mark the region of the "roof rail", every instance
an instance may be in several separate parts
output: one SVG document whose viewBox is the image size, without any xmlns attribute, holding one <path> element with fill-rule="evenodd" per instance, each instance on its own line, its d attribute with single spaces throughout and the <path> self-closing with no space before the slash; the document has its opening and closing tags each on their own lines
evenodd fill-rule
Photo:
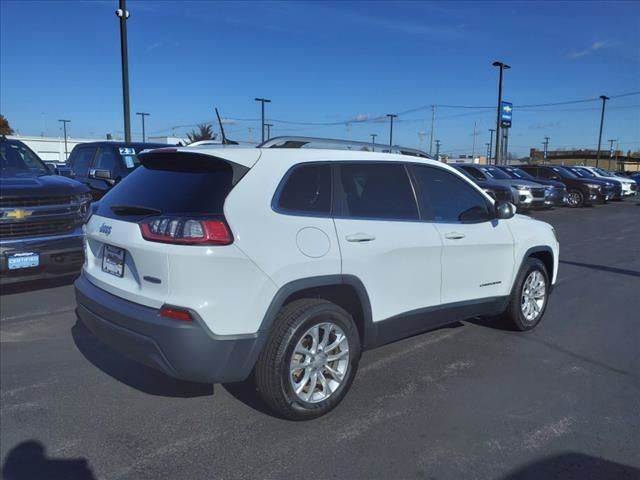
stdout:
<svg viewBox="0 0 640 480">
<path fill-rule="evenodd" d="M 423 151 L 417 149 L 395 145 L 391 146 L 377 143 L 315 137 L 289 136 L 278 136 L 270 139 L 258 145 L 258 148 L 311 148 L 349 150 L 389 153 L 393 153 L 418 157 L 433 159 L 430 155 Z"/>
</svg>

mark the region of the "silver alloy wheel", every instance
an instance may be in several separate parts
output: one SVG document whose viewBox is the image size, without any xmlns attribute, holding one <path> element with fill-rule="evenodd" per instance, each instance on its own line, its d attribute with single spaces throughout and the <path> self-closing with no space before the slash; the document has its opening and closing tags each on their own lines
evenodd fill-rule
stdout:
<svg viewBox="0 0 640 480">
<path fill-rule="evenodd" d="M 567 203 L 571 206 L 578 206 L 580 202 L 581 198 L 580 197 L 580 193 L 576 192 L 569 192 L 567 195 L 566 199 Z"/>
<path fill-rule="evenodd" d="M 313 325 L 299 340 L 293 352 L 290 363 L 290 384 L 297 397 L 305 402 L 316 403 L 327 399 L 336 391 L 344 379 L 349 365 L 349 348 L 348 339 L 340 327 L 330 322 Z"/>
<path fill-rule="evenodd" d="M 521 311 L 524 317 L 527 322 L 532 322 L 536 320 L 542 311 L 546 298 L 546 282 L 543 274 L 538 270 L 533 270 L 527 277 L 522 287 L 521 302 Z"/>
</svg>

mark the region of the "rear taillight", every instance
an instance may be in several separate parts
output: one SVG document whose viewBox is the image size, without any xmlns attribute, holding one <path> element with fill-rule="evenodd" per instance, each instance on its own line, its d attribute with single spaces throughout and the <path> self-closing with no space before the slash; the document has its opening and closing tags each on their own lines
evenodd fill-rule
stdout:
<svg viewBox="0 0 640 480">
<path fill-rule="evenodd" d="M 144 220 L 139 224 L 143 238 L 150 241 L 166 243 L 189 245 L 227 245 L 232 243 L 233 238 L 227 225 L 223 220 L 217 219 L 208 219 L 188 217 L 160 216 Z"/>
<path fill-rule="evenodd" d="M 163 305 L 160 310 L 160 316 L 179 321 L 192 321 L 191 315 L 189 311 L 185 309 Z"/>
</svg>

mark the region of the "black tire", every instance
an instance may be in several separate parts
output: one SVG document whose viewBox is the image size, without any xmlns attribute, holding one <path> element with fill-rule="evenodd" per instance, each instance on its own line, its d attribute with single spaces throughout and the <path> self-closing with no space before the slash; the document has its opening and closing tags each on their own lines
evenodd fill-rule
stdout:
<svg viewBox="0 0 640 480">
<path fill-rule="evenodd" d="M 584 195 L 580 190 L 576 189 L 569 189 L 567 197 L 574 196 L 576 200 L 568 200 L 566 204 L 571 208 L 578 208 L 583 207 L 585 202 Z"/>
<path fill-rule="evenodd" d="M 509 304 L 503 315 L 503 319 L 511 329 L 518 331 L 526 331 L 535 328 L 543 318 L 548 302 L 550 284 L 549 277 L 545 266 L 543 262 L 536 258 L 529 257 L 524 262 L 517 276 L 510 298 Z M 534 318 L 527 318 L 523 312 L 523 306 L 524 286 L 525 282 L 534 271 L 538 272 L 543 276 L 545 286 L 542 306 Z"/>
<path fill-rule="evenodd" d="M 266 344 L 257 361 L 255 369 L 255 379 L 258 392 L 266 404 L 276 415 L 293 420 L 306 420 L 319 417 L 327 413 L 340 403 L 351 386 L 356 373 L 361 352 L 360 338 L 357 327 L 350 314 L 340 307 L 326 300 L 314 299 L 300 299 L 285 305 L 278 314 Z M 346 337 L 348 345 L 348 363 L 340 384 L 326 399 L 314 403 L 302 400 L 295 392 L 290 379 L 290 365 L 297 344 L 314 325 L 326 323 L 330 322 L 340 328 Z"/>
</svg>

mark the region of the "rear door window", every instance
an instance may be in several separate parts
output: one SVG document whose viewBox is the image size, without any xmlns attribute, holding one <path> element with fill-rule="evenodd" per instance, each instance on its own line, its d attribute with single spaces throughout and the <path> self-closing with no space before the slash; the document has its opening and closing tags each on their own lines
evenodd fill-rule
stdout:
<svg viewBox="0 0 640 480">
<path fill-rule="evenodd" d="M 283 212 L 320 215 L 329 215 L 331 211 L 331 167 L 327 164 L 305 164 L 294 167 L 286 177 L 277 200 L 277 208 Z"/>
<path fill-rule="evenodd" d="M 466 166 L 462 166 L 461 168 L 475 179 L 478 180 L 486 180 L 486 176 L 478 169 L 476 167 Z"/>
<path fill-rule="evenodd" d="M 417 220 L 419 216 L 414 193 L 404 164 L 373 164 L 364 162 L 355 164 L 341 164 L 339 168 L 342 198 L 341 215 L 352 218 L 402 220 Z"/>
</svg>

